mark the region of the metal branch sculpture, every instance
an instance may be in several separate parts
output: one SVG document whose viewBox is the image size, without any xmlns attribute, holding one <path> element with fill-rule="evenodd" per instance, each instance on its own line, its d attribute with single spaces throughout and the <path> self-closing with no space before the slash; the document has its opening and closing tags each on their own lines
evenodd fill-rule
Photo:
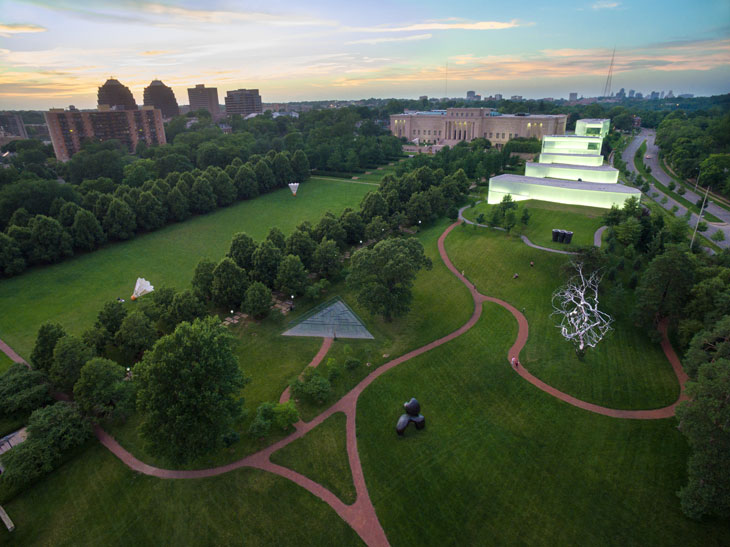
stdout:
<svg viewBox="0 0 730 547">
<path fill-rule="evenodd" d="M 560 324 L 556 325 L 565 339 L 573 343 L 579 356 L 583 355 L 587 347 L 595 347 L 611 329 L 612 317 L 598 309 L 598 288 L 602 277 L 597 270 L 586 276 L 583 271 L 583 264 L 579 262 L 573 262 L 576 273 L 565 286 L 561 287 L 554 292 L 552 297 L 553 315 L 558 315 L 562 318 Z"/>
</svg>

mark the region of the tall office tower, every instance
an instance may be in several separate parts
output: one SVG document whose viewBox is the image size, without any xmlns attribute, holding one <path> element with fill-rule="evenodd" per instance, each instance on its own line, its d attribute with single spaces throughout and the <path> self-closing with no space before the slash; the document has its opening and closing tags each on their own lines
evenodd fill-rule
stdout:
<svg viewBox="0 0 730 547">
<path fill-rule="evenodd" d="M 666 93 L 662 90 L 660 93 L 660 99 L 663 99 L 665 94 Z"/>
<path fill-rule="evenodd" d="M 467 91 L 466 95 L 466 99 L 470 101 L 475 100 L 475 95 L 476 95 L 475 91 Z"/>
<path fill-rule="evenodd" d="M 172 89 L 159 80 L 153 80 L 148 87 L 144 88 L 144 105 L 156 107 L 161 110 L 163 118 L 171 118 L 180 114 L 179 107 Z"/>
<path fill-rule="evenodd" d="M 643 94 L 640 92 L 636 92 L 634 98 L 639 99 L 643 99 Z"/>
<path fill-rule="evenodd" d="M 206 88 L 204 84 L 198 84 L 193 88 L 188 88 L 188 94 L 190 107 L 190 111 L 193 112 L 202 109 L 208 110 L 214 117 L 218 117 L 220 114 L 220 107 L 218 101 L 218 93 L 217 88 Z"/>
<path fill-rule="evenodd" d="M 98 88 L 98 106 L 106 105 L 110 108 L 120 110 L 137 110 L 138 107 L 129 88 L 123 85 L 117 79 L 108 79 L 103 86 Z"/>
<path fill-rule="evenodd" d="M 12 112 L 0 112 L 0 135 L 18 137 L 26 140 L 28 137 L 24 124 L 20 115 Z"/>
<path fill-rule="evenodd" d="M 576 92 L 570 92 L 569 95 L 569 101 L 577 101 L 578 97 L 578 93 Z"/>
<path fill-rule="evenodd" d="M 622 99 L 626 97 L 625 88 L 622 87 L 616 94 L 616 97 Z"/>
<path fill-rule="evenodd" d="M 503 97 L 502 94 L 496 94 L 495 93 L 494 98 L 496 101 L 501 101 Z"/>
<path fill-rule="evenodd" d="M 631 89 L 629 92 L 628 97 L 630 98 L 634 98 L 635 94 L 635 90 Z"/>
<path fill-rule="evenodd" d="M 130 152 L 134 151 L 139 143 L 143 142 L 150 146 L 166 144 L 166 140 L 161 110 L 146 105 L 139 110 L 112 110 L 105 105 L 97 111 L 83 112 L 73 109 L 52 109 L 44 114 L 56 157 L 59 161 L 67 161 L 81 149 L 82 142 L 87 139 L 103 141 L 115 139 L 125 145 Z"/>
<path fill-rule="evenodd" d="M 258 89 L 239 89 L 226 92 L 225 105 L 227 115 L 239 114 L 243 117 L 253 113 L 262 113 L 262 104 Z"/>
<path fill-rule="evenodd" d="M 670 98 L 674 98 L 674 95 L 672 90 L 668 90 L 670 91 L 665 95 L 665 98 L 670 99 Z"/>
</svg>

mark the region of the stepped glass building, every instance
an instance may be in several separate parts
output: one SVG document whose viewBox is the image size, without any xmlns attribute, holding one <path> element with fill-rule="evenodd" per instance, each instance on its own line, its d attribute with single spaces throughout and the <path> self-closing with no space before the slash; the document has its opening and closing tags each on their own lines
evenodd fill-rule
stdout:
<svg viewBox="0 0 730 547">
<path fill-rule="evenodd" d="M 491 141 L 494 146 L 499 149 L 511 139 L 519 137 L 540 139 L 546 135 L 557 135 L 564 134 L 567 119 L 566 115 L 501 114 L 492 108 L 450 108 L 446 110 L 436 110 L 423 112 L 411 111 L 390 116 L 390 128 L 393 135 L 421 144 L 454 145 L 462 141 L 469 142 L 476 138 L 485 138 Z"/>
<path fill-rule="evenodd" d="M 178 104 L 172 89 L 159 80 L 153 80 L 148 87 L 144 88 L 144 105 L 158 108 L 162 113 L 163 118 L 167 119 L 176 116 L 180 113 Z"/>
<path fill-rule="evenodd" d="M 490 178 L 488 204 L 499 203 L 508 193 L 516 201 L 532 199 L 561 203 L 607 208 L 614 205 L 622 206 L 627 199 L 641 196 L 640 190 L 618 183 L 618 170 L 603 163 L 601 152 L 602 141 L 609 131 L 610 119 L 586 119 L 577 121 L 575 135 L 545 135 L 542 140 L 542 151 L 537 162 L 526 162 L 525 175 L 505 174 Z"/>
<path fill-rule="evenodd" d="M 129 88 L 123 85 L 117 79 L 108 79 L 104 85 L 98 88 L 98 105 L 100 109 L 103 106 L 118 110 L 137 110 L 138 107 Z"/>
</svg>

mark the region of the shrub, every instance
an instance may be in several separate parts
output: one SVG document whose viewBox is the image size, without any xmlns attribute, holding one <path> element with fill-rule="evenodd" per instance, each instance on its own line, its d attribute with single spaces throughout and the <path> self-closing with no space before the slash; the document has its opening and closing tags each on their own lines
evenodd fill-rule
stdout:
<svg viewBox="0 0 730 547">
<path fill-rule="evenodd" d="M 345 368 L 350 371 L 354 370 L 359 367 L 361 363 L 358 359 L 352 358 L 348 358 L 345 362 Z"/>
</svg>

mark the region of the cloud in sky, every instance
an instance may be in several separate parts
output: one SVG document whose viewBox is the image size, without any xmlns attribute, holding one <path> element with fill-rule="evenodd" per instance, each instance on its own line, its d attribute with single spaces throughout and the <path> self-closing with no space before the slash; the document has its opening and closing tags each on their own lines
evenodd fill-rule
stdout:
<svg viewBox="0 0 730 547">
<path fill-rule="evenodd" d="M 4 23 L 0 23 L 0 36 L 8 38 L 15 34 L 32 33 L 47 32 L 46 28 L 38 25 L 30 24 L 13 23 L 9 24 Z"/>
<path fill-rule="evenodd" d="M 435 21 L 392 27 L 385 26 L 365 27 L 356 27 L 351 30 L 363 32 L 396 32 L 448 30 L 500 30 L 519 27 L 526 25 L 516 20 L 506 22 L 496 21 L 460 22 L 449 22 L 447 23 Z M 449 18 L 448 21 L 453 21 L 453 18 Z"/>
<path fill-rule="evenodd" d="M 608 0 L 598 0 L 591 6 L 595 10 L 610 9 L 614 9 L 620 6 L 619 2 Z"/>
<path fill-rule="evenodd" d="M 369 38 L 345 42 L 346 45 L 359 44 L 375 44 L 395 42 L 404 42 L 411 41 L 426 40 L 432 38 L 432 34 L 428 33 L 427 34 L 411 35 L 411 36 L 391 38 Z"/>
</svg>

